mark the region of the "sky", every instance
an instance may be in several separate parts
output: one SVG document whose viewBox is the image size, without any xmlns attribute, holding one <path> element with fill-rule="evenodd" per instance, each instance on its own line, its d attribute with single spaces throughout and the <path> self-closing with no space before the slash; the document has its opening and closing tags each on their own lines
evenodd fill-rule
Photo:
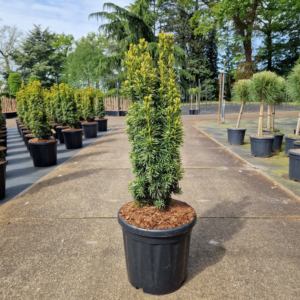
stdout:
<svg viewBox="0 0 300 300">
<path fill-rule="evenodd" d="M 7 25 L 15 25 L 23 31 L 26 32 L 29 30 L 33 29 L 33 24 L 42 25 L 42 29 L 49 27 L 51 32 L 71 34 L 77 39 L 86 35 L 88 32 L 97 31 L 100 23 L 93 19 L 88 21 L 88 17 L 90 13 L 101 11 L 104 3 L 107 2 L 112 2 L 123 7 L 128 5 L 134 1 L 126 0 L 116 0 L 112 1 L 98 0 L 86 0 L 82 1 L 78 0 L 0 0 L 0 26 Z"/>
</svg>

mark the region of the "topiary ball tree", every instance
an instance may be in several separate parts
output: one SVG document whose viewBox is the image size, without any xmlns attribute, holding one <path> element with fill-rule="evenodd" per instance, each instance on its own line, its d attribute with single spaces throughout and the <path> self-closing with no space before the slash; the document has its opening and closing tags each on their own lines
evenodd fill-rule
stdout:
<svg viewBox="0 0 300 300">
<path fill-rule="evenodd" d="M 237 81 L 234 85 L 232 91 L 232 97 L 233 101 L 238 102 L 236 103 L 241 103 L 241 106 L 238 119 L 237 122 L 236 128 L 239 128 L 244 106 L 250 99 L 250 89 L 249 84 L 250 86 L 250 80 L 248 79 L 244 79 Z"/>
<path fill-rule="evenodd" d="M 8 78 L 9 90 L 10 94 L 14 95 L 18 92 L 21 87 L 22 82 L 21 77 L 19 73 L 10 73 Z"/>
<path fill-rule="evenodd" d="M 74 94 L 74 90 L 67 85 L 63 83 L 62 82 L 59 86 L 59 91 L 61 100 L 61 104 L 63 115 L 63 123 L 70 127 L 72 129 L 78 129 L 79 125 L 78 120 L 79 120 L 77 108 L 75 99 Z"/>
<path fill-rule="evenodd" d="M 83 119 L 87 122 L 93 122 L 95 117 L 95 99 L 96 95 L 95 90 L 93 87 L 86 87 L 84 91 L 84 95 L 82 105 L 82 113 Z"/>
<path fill-rule="evenodd" d="M 250 98 L 254 101 L 261 102 L 260 108 L 260 112 L 258 130 L 258 136 L 262 138 L 263 132 L 263 120 L 264 108 L 264 104 L 271 105 L 276 103 L 276 94 L 278 93 L 278 89 L 276 85 L 277 81 L 277 76 L 275 73 L 268 71 L 264 71 L 259 73 L 254 74 L 251 80 L 250 85 L 250 93 L 251 91 Z"/>
<path fill-rule="evenodd" d="M 96 116 L 101 119 L 105 117 L 105 110 L 103 100 L 103 92 L 101 90 L 97 90 L 96 93 L 97 104 L 96 109 Z"/>
<path fill-rule="evenodd" d="M 46 140 L 50 139 L 50 133 L 52 128 L 53 128 L 49 121 L 49 118 L 46 111 L 47 110 L 45 98 L 44 94 L 44 90 L 39 81 L 34 81 L 27 86 L 27 91 L 30 95 L 29 100 L 29 105 L 31 109 L 30 127 L 32 131 L 36 138 L 40 140 Z"/>
<path fill-rule="evenodd" d="M 135 180 L 128 185 L 135 202 L 138 206 L 149 205 L 162 209 L 171 204 L 172 194 L 181 194 L 179 183 L 183 176 L 183 170 L 181 166 L 180 148 L 183 143 L 183 128 L 181 120 L 180 95 L 176 74 L 174 68 L 174 42 L 173 35 L 162 32 L 159 36 L 159 60 L 156 68 L 151 57 L 147 50 L 148 44 L 143 38 L 138 45 L 130 45 L 130 49 L 126 54 L 125 63 L 127 78 L 123 86 L 123 90 L 126 96 L 132 100 L 127 113 L 127 132 L 131 146 L 130 157 Z"/>
<path fill-rule="evenodd" d="M 299 104 L 300 102 L 300 65 L 296 65 L 293 69 L 291 73 L 289 74 L 287 82 L 287 91 L 291 99 Z M 300 115 L 299 113 L 298 123 L 297 121 L 296 135 L 299 135 L 300 125 Z"/>
</svg>

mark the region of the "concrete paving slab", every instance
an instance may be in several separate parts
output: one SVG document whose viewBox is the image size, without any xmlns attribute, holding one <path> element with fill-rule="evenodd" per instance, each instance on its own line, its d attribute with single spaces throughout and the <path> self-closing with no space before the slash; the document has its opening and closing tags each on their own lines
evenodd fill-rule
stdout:
<svg viewBox="0 0 300 300">
<path fill-rule="evenodd" d="M 181 289 L 175 293 L 159 297 L 143 294 L 142 290 L 137 290 L 130 285 L 127 279 L 122 234 L 116 219 L 83 219 L 53 220 L 49 219 L 15 220 L 1 220 L 0 225 L 2 240 L 0 246 L 6 260 L 1 265 L 1 275 L 5 274 L 0 282 L 0 289 L 3 299 L 120 299 L 124 300 L 139 299 L 256 299 L 299 299 L 300 293 L 298 278 L 300 273 L 298 240 L 294 237 L 299 235 L 299 221 L 286 219 L 278 220 L 267 219 L 227 218 L 221 219 L 203 218 L 198 220 L 192 235 L 187 280 Z M 16 245 L 20 246 L 10 251 Z"/>
</svg>

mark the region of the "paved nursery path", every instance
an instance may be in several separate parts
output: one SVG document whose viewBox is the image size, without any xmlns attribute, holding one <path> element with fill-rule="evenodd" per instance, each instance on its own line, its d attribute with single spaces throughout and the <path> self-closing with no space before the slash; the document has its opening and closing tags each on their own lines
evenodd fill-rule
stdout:
<svg viewBox="0 0 300 300">
<path fill-rule="evenodd" d="M 42 168 L 33 167 L 32 159 L 24 143 L 17 130 L 14 118 L 7 121 L 8 125 L 7 137 L 7 159 L 8 163 L 6 169 L 6 198 L 0 201 L 0 206 L 2 205 L 20 193 L 25 191 L 31 185 L 57 167 L 57 166 Z M 81 149 L 66 150 L 64 143 L 63 145 L 58 142 L 57 149 L 57 165 L 62 164 L 77 153 L 81 151 Z M 87 147 L 96 140 L 96 138 L 88 139 L 83 138 L 83 148 Z M 101 132 L 98 132 L 98 138 L 105 134 Z"/>
<path fill-rule="evenodd" d="M 128 156 L 129 147 L 122 118 L 109 118 L 109 125 L 116 128 L 44 177 L 25 194 L 6 203 L 0 209 L 0 291 L 1 299 L 144 299 L 158 299 L 130 286 L 127 279 L 121 230 L 116 219 L 118 209 L 132 199 L 126 188 L 132 178 Z M 187 282 L 180 290 L 161 299 L 300 299 L 299 277 L 300 273 L 300 203 L 278 188 L 272 189 L 274 184 L 199 131 L 194 125 L 202 120 L 200 116 L 185 116 L 184 121 L 186 135 L 182 155 L 185 176 L 182 182 L 183 194 L 177 198 L 186 201 L 196 209 L 199 218 L 192 235 Z"/>
</svg>

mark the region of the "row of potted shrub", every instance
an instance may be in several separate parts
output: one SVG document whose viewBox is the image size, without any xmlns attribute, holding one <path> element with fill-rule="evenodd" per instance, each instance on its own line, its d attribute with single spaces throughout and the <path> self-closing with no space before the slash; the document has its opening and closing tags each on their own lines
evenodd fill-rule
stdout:
<svg viewBox="0 0 300 300">
<path fill-rule="evenodd" d="M 251 151 L 252 156 L 264 158 L 270 157 L 272 152 L 280 152 L 284 135 L 280 130 L 275 128 L 275 107 L 284 101 L 287 92 L 291 99 L 299 103 L 300 101 L 300 65 L 296 65 L 288 77 L 287 81 L 283 78 L 278 76 L 272 72 L 266 71 L 255 74 L 250 80 L 241 80 L 236 83 L 233 88 L 233 99 L 241 103 L 241 107 L 236 128 L 227 128 L 228 136 L 228 141 L 230 144 L 239 145 L 243 144 L 246 130 L 239 127 L 244 105 L 248 102 L 254 101 L 261 103 L 260 108 L 258 131 L 258 135 L 250 135 Z M 296 129 L 294 129 L 294 134 L 285 135 L 285 155 L 290 157 L 289 166 L 289 179 L 300 181 L 300 118 L 299 116 Z M 268 113 L 267 128 L 263 129 L 264 104 L 268 104 Z"/>
<path fill-rule="evenodd" d="M 0 114 L 0 200 L 4 199 L 5 197 L 6 174 L 6 168 L 7 162 L 6 158 L 7 152 L 7 134 L 6 121 L 3 116 L 4 115 Z M 2 111 L 1 100 L 0 102 L 0 111 Z"/>
<path fill-rule="evenodd" d="M 77 149 L 82 147 L 82 132 L 86 138 L 93 138 L 97 136 L 97 130 L 107 130 L 107 119 L 104 118 L 105 112 L 103 102 L 103 92 L 90 87 L 74 90 L 65 84 L 55 85 L 49 90 L 43 88 L 38 80 L 26 85 L 22 84 L 21 88 L 17 94 L 18 116 L 17 125 L 20 133 L 33 159 L 34 166 L 39 167 L 45 167 L 57 164 L 57 138 L 60 142 L 65 144 L 67 149 Z M 97 106 L 94 105 L 97 100 Z"/>
</svg>

